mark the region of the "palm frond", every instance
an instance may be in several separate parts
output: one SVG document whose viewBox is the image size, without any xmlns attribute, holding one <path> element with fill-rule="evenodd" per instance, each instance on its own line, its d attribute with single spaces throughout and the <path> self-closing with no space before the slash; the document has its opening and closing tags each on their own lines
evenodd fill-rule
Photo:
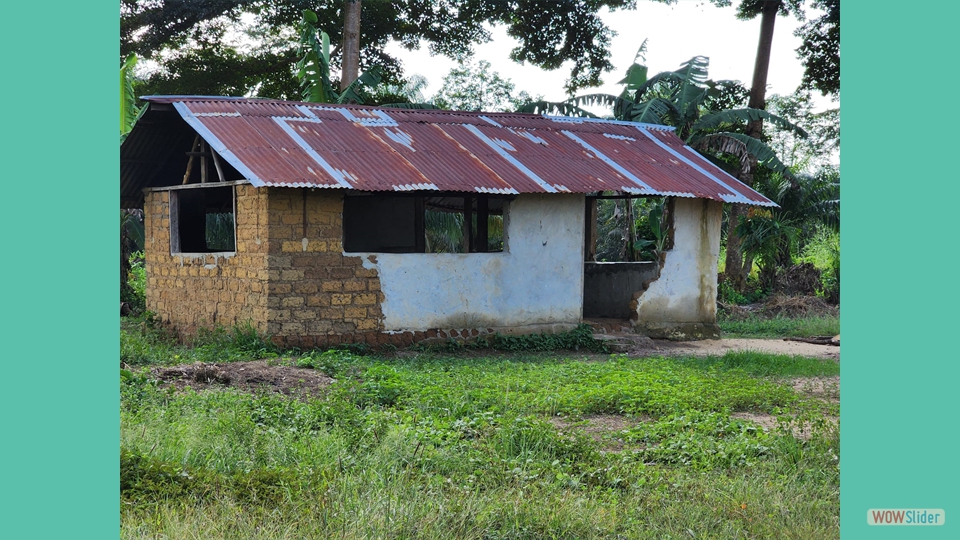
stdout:
<svg viewBox="0 0 960 540">
<path fill-rule="evenodd" d="M 362 74 L 354 81 L 349 84 L 340 94 L 335 101 L 340 104 L 355 103 L 362 104 L 364 101 L 364 94 L 366 89 L 370 89 L 376 87 L 382 79 L 382 69 L 378 66 L 373 66 Z"/>
<path fill-rule="evenodd" d="M 771 170 L 790 178 L 794 177 L 792 171 L 784 164 L 780 160 L 772 149 L 760 140 L 740 133 L 721 132 L 705 135 L 695 134 L 688 144 L 696 150 L 703 153 L 716 153 L 729 154 L 737 157 L 743 164 L 751 156 L 755 157 L 758 163 Z"/>
<path fill-rule="evenodd" d="M 337 99 L 337 95 L 333 89 L 329 76 L 329 36 L 324 32 L 320 31 L 318 40 L 318 29 L 314 26 L 318 19 L 315 13 L 309 10 L 304 10 L 300 26 L 300 48 L 302 56 L 296 65 L 298 77 L 301 83 L 302 99 L 307 102 L 320 103 L 328 103 L 333 102 Z"/>
<path fill-rule="evenodd" d="M 807 132 L 800 127 L 785 118 L 760 109 L 749 108 L 729 109 L 705 115 L 691 127 L 692 131 L 713 129 L 726 124 L 733 124 L 738 122 L 742 122 L 746 123 L 751 121 L 764 120 L 772 123 L 782 129 L 791 131 L 802 137 L 807 137 Z"/>
<path fill-rule="evenodd" d="M 120 128 L 121 142 L 131 130 L 142 111 L 137 106 L 137 98 L 133 88 L 133 71 L 138 59 L 136 55 L 131 53 L 125 60 L 120 69 Z"/>
<path fill-rule="evenodd" d="M 597 116 L 571 103 L 567 102 L 534 101 L 525 104 L 515 112 L 523 113 L 564 116 L 578 117 L 597 118 Z"/>
<path fill-rule="evenodd" d="M 643 103 L 632 105 L 629 118 L 624 118 L 631 121 L 644 123 L 659 124 L 664 124 L 668 123 L 671 116 L 679 113 L 673 103 L 666 99 L 658 97 Z"/>
<path fill-rule="evenodd" d="M 628 69 L 625 77 L 616 84 L 624 84 L 624 93 L 634 92 L 646 83 L 648 68 L 640 62 L 645 62 L 645 56 L 647 41 L 645 38 L 635 56 L 634 63 Z"/>
<path fill-rule="evenodd" d="M 400 103 L 392 103 L 377 105 L 379 107 L 391 108 L 408 109 L 440 110 L 440 108 L 435 105 L 431 103 L 412 103 L 402 102 Z"/>
</svg>

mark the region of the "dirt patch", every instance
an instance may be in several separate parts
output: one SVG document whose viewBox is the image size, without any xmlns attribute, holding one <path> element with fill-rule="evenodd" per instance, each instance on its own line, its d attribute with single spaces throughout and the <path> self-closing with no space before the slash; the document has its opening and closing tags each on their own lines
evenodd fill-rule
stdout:
<svg viewBox="0 0 960 540">
<path fill-rule="evenodd" d="M 840 356 L 840 346 L 823 345 L 776 339 L 729 339 L 677 342 L 666 340 L 654 340 L 641 336 L 634 338 L 627 334 L 617 336 L 621 340 L 630 340 L 633 344 L 628 344 L 625 351 L 631 357 L 654 356 L 720 356 L 732 351 L 755 351 L 773 354 L 794 355 L 835 360 L 839 362 Z"/>
<path fill-rule="evenodd" d="M 208 364 L 204 363 L 187 364 L 171 367 L 158 367 L 151 370 L 152 376 L 160 381 L 162 386 L 172 386 L 181 390 L 188 387 L 198 390 L 228 387 L 254 392 L 265 390 L 291 396 L 306 397 L 322 394 L 334 380 L 323 373 L 316 370 L 285 365 L 276 365 L 266 360 Z"/>
<path fill-rule="evenodd" d="M 791 385 L 797 393 L 803 394 L 831 403 L 839 403 L 840 391 L 840 380 L 839 376 L 832 376 L 828 377 L 795 378 L 791 381 Z"/>
<path fill-rule="evenodd" d="M 769 414 L 761 414 L 749 412 L 737 412 L 730 415 L 731 418 L 736 419 L 745 420 L 759 425 L 766 430 L 773 431 L 777 429 L 778 425 L 777 417 Z M 805 440 L 809 440 L 813 434 L 813 426 L 809 423 L 800 424 L 795 422 L 790 426 L 794 437 Z M 823 419 L 830 424 L 837 425 L 839 418 L 831 416 L 824 416 Z"/>
<path fill-rule="evenodd" d="M 631 428 L 641 422 L 651 421 L 649 417 L 630 418 L 620 415 L 604 414 L 587 415 L 577 419 L 572 419 L 564 417 L 548 417 L 547 421 L 559 430 L 576 430 L 581 432 L 601 444 L 601 451 L 612 452 L 617 452 L 622 450 L 624 446 L 623 442 L 615 438 L 610 438 L 609 435 Z"/>
<path fill-rule="evenodd" d="M 840 391 L 840 380 L 839 376 L 795 378 L 789 382 L 796 393 L 831 403 L 839 403 Z M 775 430 L 778 424 L 776 416 L 749 412 L 737 412 L 731 414 L 731 418 L 745 420 L 756 423 L 768 430 Z M 808 440 L 812 434 L 812 425 L 792 425 L 792 430 L 795 437 Z M 824 416 L 824 420 L 834 425 L 840 420 L 834 416 Z"/>
</svg>

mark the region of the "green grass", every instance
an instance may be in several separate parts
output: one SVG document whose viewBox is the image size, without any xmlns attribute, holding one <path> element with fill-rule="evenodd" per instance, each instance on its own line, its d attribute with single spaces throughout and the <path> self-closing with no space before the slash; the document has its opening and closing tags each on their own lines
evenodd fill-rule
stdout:
<svg viewBox="0 0 960 540">
<path fill-rule="evenodd" d="M 180 343 L 153 319 L 149 313 L 139 317 L 122 317 L 120 323 L 120 361 L 132 366 L 159 364 L 176 364 L 198 362 L 219 362 L 245 360 L 273 357 L 280 351 L 249 324 L 239 324 L 229 329 L 219 327 L 212 329 L 202 329 L 193 337 L 192 346 L 186 346 Z"/>
<path fill-rule="evenodd" d="M 839 364 L 833 360 L 793 356 L 764 354 L 752 351 L 731 351 L 720 357 L 713 356 L 684 358 L 675 360 L 680 364 L 688 366 L 698 366 L 705 369 L 738 370 L 749 375 L 760 377 L 770 377 L 781 378 L 837 376 L 841 373 Z"/>
<path fill-rule="evenodd" d="M 830 316 L 791 318 L 785 317 L 764 318 L 753 315 L 743 319 L 732 319 L 719 314 L 718 321 L 723 337 L 728 338 L 774 338 L 793 337 L 832 336 L 840 333 L 840 321 L 839 316 Z"/>
<path fill-rule="evenodd" d="M 128 371 L 121 380 L 121 538 L 459 538 L 469 539 L 526 538 L 837 538 L 839 510 L 838 428 L 822 419 L 838 414 L 837 407 L 796 393 L 785 378 L 836 375 L 836 363 L 756 353 L 734 353 L 707 359 L 636 359 L 620 356 L 579 358 L 546 353 L 471 357 L 429 353 L 389 360 L 338 351 L 305 355 L 298 363 L 332 374 L 337 380 L 322 397 L 301 400 L 265 393 L 255 395 L 227 389 L 177 393 L 162 388 L 144 372 Z M 229 333 L 193 349 L 171 345 L 149 327 L 125 329 L 128 350 L 138 343 L 141 364 L 192 361 L 206 347 L 238 351 L 241 338 Z M 624 427 L 595 438 L 570 425 L 590 414 L 619 415 Z M 730 415 L 738 410 L 781 415 L 783 427 L 768 431 Z M 790 424 L 793 417 L 814 423 L 810 439 L 795 439 Z"/>
</svg>

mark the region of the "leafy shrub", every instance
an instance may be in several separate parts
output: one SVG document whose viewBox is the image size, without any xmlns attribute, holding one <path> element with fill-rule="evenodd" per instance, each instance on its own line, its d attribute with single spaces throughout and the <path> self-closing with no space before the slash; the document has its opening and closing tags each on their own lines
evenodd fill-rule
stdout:
<svg viewBox="0 0 960 540">
<path fill-rule="evenodd" d="M 132 313 L 138 315 L 146 311 L 145 296 L 146 280 L 144 264 L 144 255 L 142 251 L 138 251 L 131 254 L 129 258 L 130 268 L 128 275 L 128 287 L 121 287 L 121 302 L 127 303 L 130 308 Z"/>
<path fill-rule="evenodd" d="M 594 352 L 603 353 L 609 352 L 607 345 L 603 342 L 593 338 L 593 329 L 588 325 L 582 324 L 573 330 L 566 332 L 551 334 L 546 333 L 512 336 L 503 335 L 498 333 L 494 335 L 490 343 L 493 349 L 516 352 L 527 351 L 544 351 L 567 350 L 578 351 L 582 349 Z"/>
<path fill-rule="evenodd" d="M 348 370 L 357 366 L 359 362 L 360 358 L 352 352 L 344 350 L 335 349 L 321 352 L 317 351 L 312 351 L 300 357 L 297 361 L 297 366 L 300 367 L 320 370 L 328 376 L 335 378 L 348 372 Z"/>
<path fill-rule="evenodd" d="M 730 418 L 728 414 L 721 412 L 706 412 L 694 410 L 663 417 L 652 423 L 643 423 L 627 432 L 625 439 L 648 445 L 642 452 L 644 459 L 652 462 L 679 465 L 688 465 L 701 469 L 728 468 L 746 465 L 769 454 L 772 436 L 750 423 Z"/>
</svg>

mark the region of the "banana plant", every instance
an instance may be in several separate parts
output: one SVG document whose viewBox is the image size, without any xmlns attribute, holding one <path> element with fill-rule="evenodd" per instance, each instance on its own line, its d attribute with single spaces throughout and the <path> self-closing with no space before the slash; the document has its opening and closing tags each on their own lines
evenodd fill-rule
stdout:
<svg viewBox="0 0 960 540">
<path fill-rule="evenodd" d="M 298 78 L 300 79 L 303 100 L 307 102 L 320 103 L 335 103 L 339 104 L 352 103 L 363 104 L 365 91 L 378 85 L 382 78 L 382 71 L 379 66 L 375 66 L 363 73 L 340 93 L 335 91 L 330 79 L 330 43 L 328 34 L 315 27 L 319 19 L 312 10 L 304 10 L 300 26 L 300 52 L 302 56 L 296 65 Z"/>
<path fill-rule="evenodd" d="M 622 81 L 623 89 L 619 95 L 601 94 L 590 94 L 573 97 L 563 102 L 551 102 L 543 101 L 528 103 L 517 112 L 523 112 L 583 117 L 597 117 L 584 108 L 601 106 L 609 109 L 616 120 L 675 126 L 677 135 L 696 150 L 706 154 L 728 154 L 739 160 L 742 179 L 750 183 L 753 165 L 757 163 L 791 178 L 792 173 L 771 148 L 757 139 L 729 129 L 756 120 L 766 120 L 806 138 L 807 134 L 803 129 L 786 119 L 763 110 L 750 108 L 715 109 L 715 100 L 730 81 L 713 81 L 708 78 L 709 58 L 702 56 L 696 56 L 685 62 L 676 70 L 663 72 L 647 78 L 647 69 L 644 65 L 646 46 L 645 40 Z"/>
<path fill-rule="evenodd" d="M 143 108 L 137 107 L 137 97 L 133 87 L 133 71 L 137 61 L 137 56 L 132 53 L 128 55 L 120 69 L 120 142 L 122 143 L 131 130 L 141 114 L 143 113 Z"/>
</svg>

